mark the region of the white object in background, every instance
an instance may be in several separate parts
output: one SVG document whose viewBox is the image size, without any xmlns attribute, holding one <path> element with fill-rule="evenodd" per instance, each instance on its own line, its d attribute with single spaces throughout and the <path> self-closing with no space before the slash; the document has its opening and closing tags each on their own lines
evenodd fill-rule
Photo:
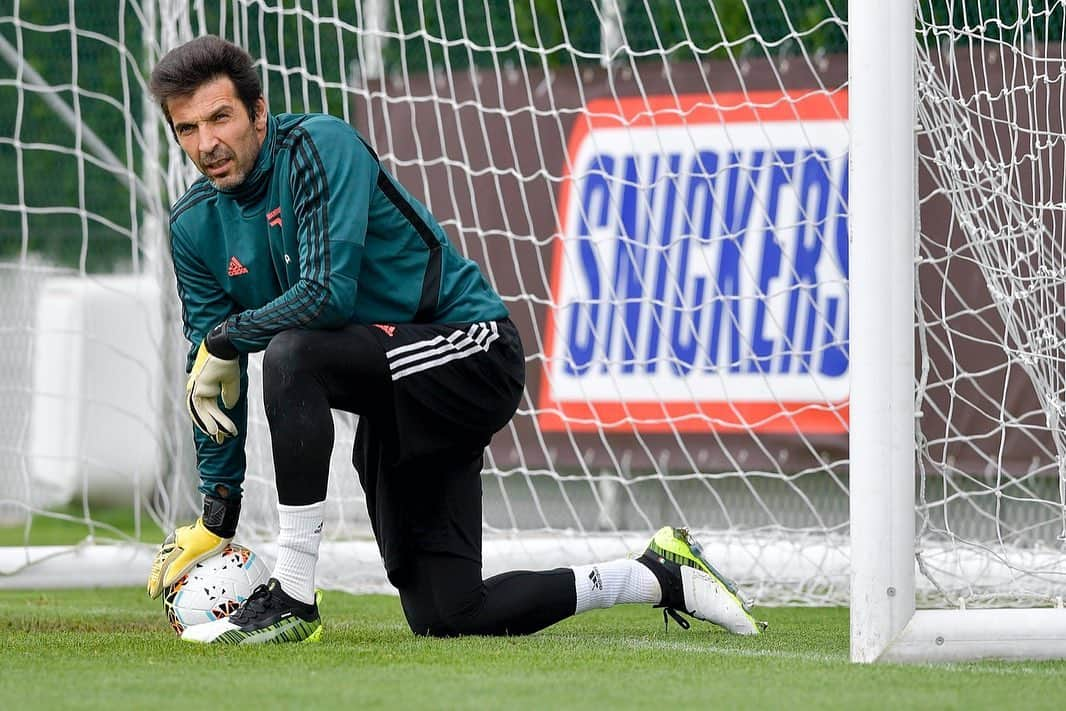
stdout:
<svg viewBox="0 0 1066 711">
<path fill-rule="evenodd" d="M 161 418 L 160 288 L 150 278 L 139 276 L 105 276 L 97 277 L 56 277 L 44 285 L 36 314 L 29 457 L 34 507 L 60 506 L 84 495 L 94 503 L 128 505 L 154 491 L 160 474 Z"/>
</svg>

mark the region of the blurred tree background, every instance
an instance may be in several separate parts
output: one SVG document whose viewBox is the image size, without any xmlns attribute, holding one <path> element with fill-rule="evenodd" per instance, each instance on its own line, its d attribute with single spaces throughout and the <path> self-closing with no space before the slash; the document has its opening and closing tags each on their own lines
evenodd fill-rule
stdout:
<svg viewBox="0 0 1066 711">
<path fill-rule="evenodd" d="M 134 262 L 130 189 L 116 181 L 112 173 L 77 157 L 82 139 L 45 103 L 42 92 L 21 90 L 16 83 L 17 69 L 0 58 L 0 261 L 17 257 L 25 251 L 43 256 L 51 263 L 76 267 L 83 262 L 92 270 L 120 269 Z M 140 160 L 126 149 L 128 126 L 138 126 L 141 119 L 141 86 L 136 82 L 142 53 L 140 23 L 130 7 L 119 17 L 118 2 L 80 3 L 75 17 L 71 17 L 72 4 L 43 0 L 19 0 L 15 17 L 10 2 L 0 3 L 0 36 L 19 51 L 21 59 L 41 76 L 53 95 L 71 107 L 120 160 L 127 160 L 136 172 Z M 117 50 L 119 44 L 128 47 L 127 54 Z M 79 31 L 72 32 L 72 20 Z"/>
<path fill-rule="evenodd" d="M 81 137 L 55 115 L 38 92 L 18 88 L 18 68 L 0 61 L 0 262 L 33 253 L 52 263 L 95 271 L 125 270 L 137 262 L 137 204 L 129 188 L 86 156 Z M 41 75 L 55 96 L 72 108 L 132 173 L 142 170 L 136 133 L 140 131 L 145 80 L 142 4 L 116 0 L 70 3 L 51 0 L 0 1 L 0 37 L 18 50 L 22 62 Z M 392 3 L 383 56 L 386 73 L 450 72 L 467 68 L 548 68 L 561 71 L 600 63 L 600 3 L 596 0 L 431 0 Z M 612 59 L 617 62 L 668 62 L 845 52 L 847 0 L 627 0 L 621 3 L 623 43 Z M 359 56 L 357 29 L 363 25 L 362 0 L 270 0 L 258 1 L 190 3 L 192 27 L 205 26 L 230 38 L 237 37 L 267 66 L 267 94 L 273 98 L 282 94 L 293 109 L 314 111 L 339 105 L 351 61 Z M 1017 20 L 1018 3 L 983 0 L 950 3 L 922 0 L 924 14 L 940 21 L 968 22 L 995 16 L 1005 28 Z M 1030 31 L 1062 38 L 1062 9 L 1036 16 Z M 300 74 L 279 69 L 301 67 L 325 80 L 325 87 L 309 85 Z M 310 19 L 313 10 L 326 21 Z"/>
</svg>

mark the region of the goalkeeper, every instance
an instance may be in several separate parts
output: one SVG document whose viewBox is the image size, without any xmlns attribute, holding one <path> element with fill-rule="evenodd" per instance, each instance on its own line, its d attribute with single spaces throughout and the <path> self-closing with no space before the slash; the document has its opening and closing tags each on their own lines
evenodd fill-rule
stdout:
<svg viewBox="0 0 1066 711">
<path fill-rule="evenodd" d="M 413 632 L 424 636 L 529 634 L 583 610 L 629 602 L 649 603 L 716 623 L 736 633 L 754 634 L 758 628 L 731 584 L 713 570 L 683 530 L 661 529 L 641 558 L 538 572 L 512 572 L 482 580 L 481 473 L 484 447 L 515 413 L 524 388 L 524 357 L 519 337 L 502 301 L 473 262 L 459 254 L 428 210 L 386 171 L 369 145 L 346 122 L 324 114 L 269 114 L 252 59 L 243 49 L 210 35 L 178 47 L 160 59 L 149 84 L 179 145 L 203 175 L 171 209 L 170 237 L 185 334 L 190 344 L 186 402 L 193 425 L 204 512 L 193 525 L 178 528 L 162 545 L 151 571 L 147 590 L 154 598 L 192 566 L 225 546 L 238 524 L 245 468 L 247 354 L 263 350 L 263 389 L 275 468 L 280 532 L 273 577 L 228 618 L 185 629 L 184 640 L 229 644 L 313 640 L 322 633 L 314 581 L 333 439 L 332 408 L 360 415 L 353 456 L 384 565 Z"/>
</svg>

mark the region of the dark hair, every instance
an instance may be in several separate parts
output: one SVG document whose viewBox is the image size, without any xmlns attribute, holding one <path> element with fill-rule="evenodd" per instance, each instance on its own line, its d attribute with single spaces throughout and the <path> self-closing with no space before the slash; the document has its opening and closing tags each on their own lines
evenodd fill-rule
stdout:
<svg viewBox="0 0 1066 711">
<path fill-rule="evenodd" d="M 149 87 L 152 94 L 159 103 L 169 125 L 174 129 L 168 106 L 169 98 L 191 95 L 202 85 L 220 77 L 228 77 L 233 83 L 239 98 L 246 108 L 250 117 L 254 122 L 257 102 L 262 94 L 262 85 L 251 56 L 243 49 L 214 35 L 207 35 L 190 41 L 168 52 L 157 64 L 151 74 Z"/>
</svg>

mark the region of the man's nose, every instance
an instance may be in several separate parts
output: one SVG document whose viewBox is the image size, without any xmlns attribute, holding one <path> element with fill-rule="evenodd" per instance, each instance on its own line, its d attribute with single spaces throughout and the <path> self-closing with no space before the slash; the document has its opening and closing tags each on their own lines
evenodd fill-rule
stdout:
<svg viewBox="0 0 1066 711">
<path fill-rule="evenodd" d="M 199 142 L 199 150 L 202 155 L 211 153 L 218 143 L 218 139 L 213 129 L 208 124 L 200 125 L 198 134 Z"/>
</svg>

